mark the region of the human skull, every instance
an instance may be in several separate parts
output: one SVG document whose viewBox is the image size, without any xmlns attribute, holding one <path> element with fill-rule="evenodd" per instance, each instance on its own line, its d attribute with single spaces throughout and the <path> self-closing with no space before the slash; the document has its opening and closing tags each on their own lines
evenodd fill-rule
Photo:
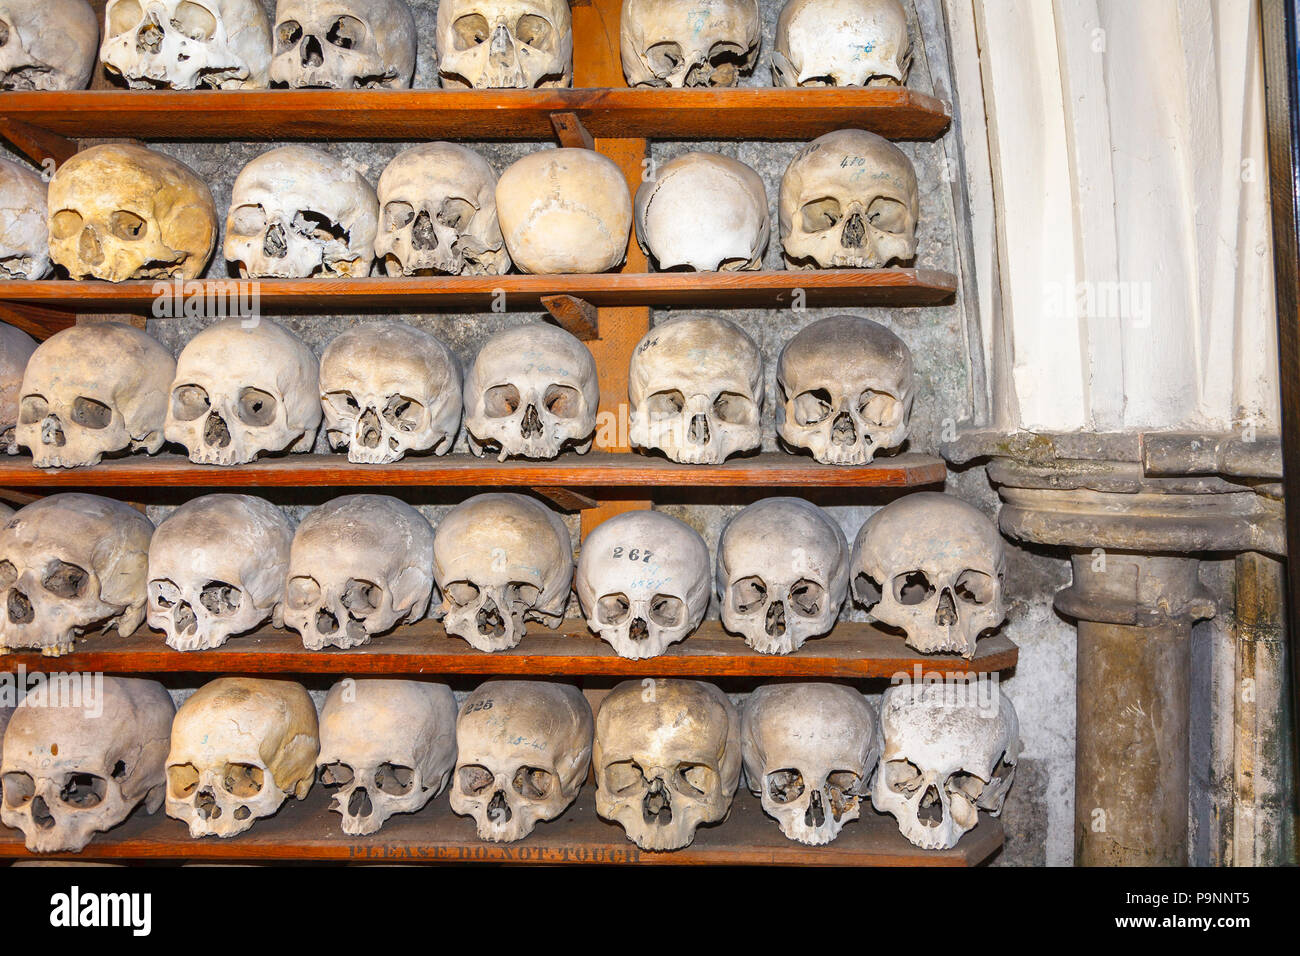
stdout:
<svg viewBox="0 0 1300 956">
<path fill-rule="evenodd" d="M 36 172 L 12 162 L 0 160 L 0 281 L 19 279 L 40 280 L 49 272 L 51 264 L 48 239 L 47 185 Z"/>
<path fill-rule="evenodd" d="M 599 399 L 597 372 L 592 352 L 578 338 L 556 326 L 537 322 L 505 330 L 489 338 L 480 349 L 464 381 L 465 422 L 471 450 L 481 457 L 491 446 L 499 449 L 498 461 L 513 455 L 535 458 L 554 458 L 571 445 L 582 455 L 590 450 L 594 436 Z"/>
<path fill-rule="evenodd" d="M 266 89 L 271 58 L 271 24 L 259 0 L 108 0 L 105 16 L 106 34 L 99 53 L 108 71 L 121 77 L 131 89 L 166 88 L 188 91 L 203 86 L 228 90 Z"/>
<path fill-rule="evenodd" d="M 0 502 L 0 528 L 2 528 L 14 514 L 14 509 Z"/>
<path fill-rule="evenodd" d="M 1003 588 L 1006 561 L 1004 544 L 994 524 L 973 506 L 956 497 L 937 492 L 918 492 L 895 500 L 871 516 L 858 533 L 852 552 L 850 575 L 855 599 L 883 623 L 905 630 L 907 644 L 924 653 L 959 653 L 968 660 L 974 656 L 978 636 L 1003 622 L 1006 612 Z"/>
<path fill-rule="evenodd" d="M 871 775 L 880 752 L 874 711 L 863 695 L 852 687 L 827 682 L 761 685 L 750 694 L 743 711 L 741 736 L 746 784 L 788 838 L 809 845 L 825 845 L 835 839 L 845 824 L 859 818 L 862 802 L 869 796 Z"/>
<path fill-rule="evenodd" d="M 573 557 L 571 537 L 561 517 L 534 499 L 519 494 L 492 493 L 473 496 L 451 510 L 438 525 L 435 535 L 433 569 L 443 600 L 444 625 L 448 633 L 461 637 L 480 651 L 496 651 L 515 647 L 526 633 L 525 619 L 543 620 L 555 627 L 561 622 L 568 600 L 573 572 Z"/>
<path fill-rule="evenodd" d="M 799 649 L 808 638 L 826 634 L 832 629 L 848 593 L 849 546 L 841 528 L 816 506 L 800 498 L 776 497 L 758 501 L 732 517 L 724 528 L 718 544 L 717 583 L 722 622 L 729 631 L 743 634 L 748 645 L 761 653 L 788 654 Z"/>
<path fill-rule="evenodd" d="M 170 352 L 143 331 L 122 323 L 108 322 L 72 326 L 62 330 L 39 345 L 28 360 L 24 374 L 15 435 L 17 444 L 30 449 L 37 467 L 68 468 L 98 464 L 103 457 L 135 450 L 156 454 L 164 444 L 163 425 L 166 412 L 166 393 L 176 366 Z"/>
<path fill-rule="evenodd" d="M 229 637 L 245 633 L 270 619 L 275 627 L 283 627 L 282 606 L 293 528 L 282 512 L 264 499 L 238 494 L 213 494 L 190 500 L 168 515 L 156 529 L 149 548 L 148 625 L 165 633 L 167 645 L 178 651 L 208 650 L 223 646 Z"/>
<path fill-rule="evenodd" d="M 234 317 L 216 322 L 196 335 L 182 350 L 171 387 L 165 425 L 166 439 L 183 445 L 194 463 L 232 465 L 251 462 L 265 452 L 310 452 L 322 417 L 317 359 L 303 341 L 282 327 L 264 318 L 253 324 Z"/>
<path fill-rule="evenodd" d="M 55 263 L 64 267 L 73 279 L 91 277 L 116 282 L 132 279 L 199 278 L 217 245 L 218 225 L 214 201 L 207 185 L 188 166 L 168 156 L 137 145 L 116 143 L 88 147 L 67 160 L 53 175 L 48 192 L 50 254 Z"/>
<path fill-rule="evenodd" d="M 131 635 L 145 619 L 148 549 L 154 526 L 142 513 L 119 501 L 91 495 L 66 493 L 42 498 L 20 509 L 0 530 L 0 591 L 4 604 L 4 616 L 0 621 L 0 651 L 37 648 L 47 657 L 71 652 L 76 637 L 93 628 L 115 628 L 120 636 Z"/>
<path fill-rule="evenodd" d="M 697 826 L 724 821 L 739 783 L 742 760 L 739 717 L 727 696 L 715 686 L 691 679 L 628 680 L 615 687 L 602 703 L 597 714 L 593 758 L 596 769 L 596 813 L 623 826 L 629 838 L 644 850 L 676 850 L 691 844 Z"/>
<path fill-rule="evenodd" d="M 271 83 L 296 88 L 363 89 L 405 89 L 411 86 L 415 65 L 417 40 L 413 15 L 405 0 L 277 0 L 274 52 L 270 70 Z"/>
<path fill-rule="evenodd" d="M 33 852 L 80 852 L 96 834 L 122 823 L 141 802 L 151 815 L 162 805 L 165 785 L 164 765 L 175 708 L 169 694 L 160 683 L 150 680 L 98 675 L 94 691 L 88 687 L 80 699 L 61 693 L 47 700 L 28 695 L 14 710 L 4 735 L 3 761 L 0 765 L 3 788 L 0 821 L 23 832 L 27 849 Z M 91 674 L 80 675 L 89 686 Z"/>
<path fill-rule="evenodd" d="M 928 683 L 895 685 L 884 691 L 880 716 L 881 752 L 871 791 L 874 808 L 894 815 L 905 838 L 922 849 L 951 849 L 978 821 L 979 810 L 998 816 L 1013 780 L 1020 749 L 1018 718 L 1009 697 L 997 691 L 996 703 L 978 700 L 970 687 Z"/>
<path fill-rule="evenodd" d="M 759 269 L 770 231 L 767 200 L 764 183 L 752 167 L 717 153 L 691 152 L 671 160 L 656 170 L 654 178 L 641 184 L 635 196 L 634 213 L 638 243 L 656 262 L 660 270 L 680 269 L 733 271 Z"/>
<path fill-rule="evenodd" d="M 772 66 L 774 85 L 780 87 L 854 86 L 863 87 L 900 87 L 906 82 L 912 54 L 905 11 L 899 0 L 787 0 L 778 17 Z"/>
<path fill-rule="evenodd" d="M 498 222 L 496 208 L 496 173 L 484 158 L 466 146 L 442 141 L 410 147 L 397 155 L 382 172 L 377 191 L 381 213 L 375 251 L 389 276 L 446 275 L 495 275 L 507 273 L 511 265 Z"/>
<path fill-rule="evenodd" d="M 500 225 L 511 260 L 522 272 L 533 274 L 598 273 L 610 270 L 625 260 L 632 222 L 632 203 L 626 180 L 614 161 L 590 149 L 562 148 L 530 153 L 509 166 L 501 176 L 496 189 L 496 206 Z"/>
<path fill-rule="evenodd" d="M 451 690 L 446 684 L 404 680 L 348 678 L 334 685 L 327 694 L 320 716 L 320 751 L 317 761 L 319 781 L 333 792 L 330 809 L 340 814 L 343 833 L 351 835 L 373 835 L 393 814 L 417 812 L 446 786 L 456 762 L 456 702 Z"/>
<path fill-rule="evenodd" d="M 716 464 L 737 453 L 755 450 L 762 444 L 760 419 L 763 397 L 763 358 L 754 340 L 730 320 L 697 315 L 683 315 L 654 326 L 633 350 L 629 371 L 629 435 L 632 445 L 662 450 L 671 460 L 684 463 Z"/>
<path fill-rule="evenodd" d="M 87 0 L 0 0 L 0 90 L 82 90 L 88 86 L 94 69 L 99 32 L 97 16 Z"/>
<path fill-rule="evenodd" d="M 13 455 L 18 454 L 19 448 L 16 438 L 16 425 L 18 417 L 22 382 L 27 363 L 37 347 L 35 340 L 17 328 L 0 323 L 0 451 Z"/>
<path fill-rule="evenodd" d="M 860 316 L 840 315 L 821 319 L 805 327 L 785 345 L 778 360 L 777 379 L 780 401 L 776 413 L 778 435 L 789 446 L 809 449 L 819 463 L 861 466 L 870 462 L 878 451 L 899 447 L 907 437 L 911 410 L 915 393 L 912 356 L 905 342 L 884 326 Z"/>
<path fill-rule="evenodd" d="M 264 278 L 369 277 L 378 225 L 378 200 L 374 189 L 356 170 L 320 150 L 301 144 L 272 149 L 247 164 L 234 181 L 230 211 L 226 221 L 225 258 L 237 264 L 241 277 Z"/>
<path fill-rule="evenodd" d="M 684 639 L 698 627 L 707 610 L 710 594 L 710 556 L 705 542 L 691 526 L 662 512 L 639 511 L 620 514 L 601 523 L 584 539 L 574 584 L 589 627 L 612 646 L 622 658 L 641 659 L 659 656 L 671 644 Z"/>
<path fill-rule="evenodd" d="M 590 706 L 580 690 L 565 684 L 516 680 L 494 680 L 482 684 L 466 698 L 456 722 L 458 757 L 450 797 L 453 812 L 474 817 L 480 840 L 505 843 L 519 840 L 531 833 L 538 822 L 555 819 L 574 801 L 589 772 L 593 737 L 593 718 Z"/>
<path fill-rule="evenodd" d="M 301 634 L 305 648 L 318 651 L 328 647 L 350 648 L 363 645 L 401 623 L 418 621 L 426 615 L 432 594 L 433 531 L 426 519 L 413 507 L 396 498 L 383 495 L 363 494 L 339 497 L 313 510 L 300 524 L 294 536 L 290 555 L 284 619 L 287 626 Z"/>
<path fill-rule="evenodd" d="M 919 204 L 917 178 L 911 161 L 898 147 L 874 133 L 851 128 L 829 132 L 805 146 L 793 159 L 782 178 L 778 208 L 779 223 L 787 267 L 794 269 L 845 267 L 872 268 L 915 258 L 917 244 L 915 234 Z"/>
<path fill-rule="evenodd" d="M 459 360 L 437 337 L 396 320 L 357 325 L 334 338 L 322 355 L 320 365 L 320 393 L 327 437 L 333 449 L 347 448 L 349 462 L 385 464 L 398 461 L 409 451 L 445 455 L 453 448 L 460 426 L 462 406 L 462 378 Z"/>
<path fill-rule="evenodd" d="M 624 0 L 620 24 L 620 46 L 624 76 L 630 87 L 735 87 L 742 73 L 751 73 L 758 55 L 760 39 L 760 18 L 757 0 Z"/>
<path fill-rule="evenodd" d="M 449 88 L 561 88 L 571 86 L 573 38 L 568 0 L 439 0 L 435 36 L 441 84 Z"/>
</svg>

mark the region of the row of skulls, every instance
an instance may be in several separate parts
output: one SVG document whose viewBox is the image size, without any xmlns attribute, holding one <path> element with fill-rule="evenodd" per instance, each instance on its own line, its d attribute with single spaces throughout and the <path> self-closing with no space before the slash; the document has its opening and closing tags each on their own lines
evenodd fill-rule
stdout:
<svg viewBox="0 0 1300 956">
<path fill-rule="evenodd" d="M 505 493 L 478 494 L 455 507 L 433 528 L 417 509 L 391 496 L 364 494 L 339 497 L 311 511 L 295 530 L 281 511 L 263 499 L 237 494 L 199 496 L 176 509 L 155 528 L 147 517 L 119 501 L 76 493 L 49 496 L 7 516 L 0 532 L 0 651 L 34 648 L 51 657 L 71 651 L 77 637 L 99 626 L 130 635 L 145 619 L 178 651 L 211 650 L 268 622 L 299 632 L 307 650 L 356 647 L 433 611 L 449 633 L 488 653 L 518 646 L 531 619 L 559 626 L 574 589 L 588 627 L 625 659 L 656 657 L 698 628 L 716 591 L 723 626 L 761 653 L 786 654 L 831 631 L 850 594 L 921 652 L 974 655 L 979 637 L 1005 618 L 1003 543 L 992 523 L 972 506 L 952 496 L 924 491 L 896 500 L 864 522 L 851 549 L 842 530 L 823 510 L 800 498 L 763 498 L 734 515 L 720 534 L 715 567 L 704 539 L 687 524 L 660 511 L 629 512 L 604 521 L 584 540 L 575 570 L 571 537 L 561 517 L 532 497 Z"/>
<path fill-rule="evenodd" d="M 596 151 L 578 148 L 547 149 L 524 156 L 499 175 L 480 154 L 460 144 L 437 142 L 408 147 L 387 164 L 375 188 L 352 166 L 317 148 L 298 144 L 271 149 L 244 166 L 234 181 L 222 250 L 242 278 L 368 277 L 377 262 L 388 276 L 501 275 L 514 267 L 527 274 L 583 274 L 609 271 L 624 261 L 631 231 L 660 270 L 751 270 L 760 268 L 771 230 L 763 180 L 750 166 L 716 152 L 689 152 L 648 173 L 633 197 L 617 164 Z M 75 280 L 194 279 L 203 274 L 219 242 L 217 211 L 209 187 L 188 165 L 156 151 L 134 144 L 107 144 L 82 150 L 57 169 L 48 184 L 35 172 L 3 160 L 0 166 L 0 279 L 40 279 L 56 264 Z M 869 131 L 846 129 L 828 133 L 805 146 L 792 160 L 781 179 L 778 220 L 787 268 L 875 267 L 914 260 L 917 248 L 918 188 L 914 165 L 897 146 Z"/>
<path fill-rule="evenodd" d="M 259 0 L 107 0 L 102 33 L 88 0 L 0 0 L 0 90 L 83 90 L 91 80 L 97 51 L 109 75 L 135 89 L 253 89 L 273 87 L 340 89 L 403 89 L 412 86 L 417 50 L 416 22 L 406 0 L 277 0 L 272 20 Z M 434 38 L 441 86 L 454 89 L 569 87 L 572 83 L 573 35 L 568 0 L 439 0 Z M 624 0 L 620 18 L 620 50 L 625 79 L 633 87 L 730 87 L 755 68 L 761 43 L 758 0 Z M 902 86 L 912 59 L 907 19 L 900 0 L 788 0 L 778 18 L 771 68 L 776 86 Z"/>
<path fill-rule="evenodd" d="M 899 684 L 884 692 L 879 715 L 858 689 L 829 683 L 764 685 L 738 706 L 715 685 L 684 679 L 628 681 L 612 689 L 594 714 L 584 694 L 572 685 L 514 680 L 486 681 L 458 704 L 445 683 L 346 678 L 330 689 L 319 714 L 307 689 L 292 681 L 225 677 L 206 683 L 177 707 L 161 683 L 109 675 L 89 701 L 30 695 L 8 713 L 0 762 L 0 821 L 23 831 L 29 851 L 74 852 L 127 818 L 140 803 L 186 823 L 192 837 L 234 837 L 276 812 L 291 795 L 302 800 L 319 778 L 347 835 L 376 834 L 392 815 L 418 812 L 446 788 L 454 813 L 473 818 L 480 840 L 514 842 L 568 810 L 594 768 L 596 813 L 622 826 L 628 838 L 645 850 L 670 851 L 690 845 L 698 827 L 724 822 L 742 778 L 789 840 L 825 846 L 871 802 L 876 811 L 892 814 L 909 842 L 926 849 L 951 849 L 978 821 L 979 812 L 1001 813 L 1021 749 L 1012 701 L 999 691 L 983 701 L 950 684 Z"/>
</svg>

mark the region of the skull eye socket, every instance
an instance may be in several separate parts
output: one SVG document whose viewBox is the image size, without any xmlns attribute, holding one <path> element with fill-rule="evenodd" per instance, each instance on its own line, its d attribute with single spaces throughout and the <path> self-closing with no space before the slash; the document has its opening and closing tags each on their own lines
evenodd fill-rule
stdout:
<svg viewBox="0 0 1300 956">
<path fill-rule="evenodd" d="M 476 13 L 460 17 L 453 23 L 452 28 L 455 45 L 458 50 L 467 50 L 484 42 L 488 37 L 490 32 L 488 23 L 485 17 Z"/>
<path fill-rule="evenodd" d="M 326 215 L 312 210 L 301 210 L 295 213 L 292 224 L 293 230 L 301 236 L 310 240 L 326 243 L 331 242 L 347 243 L 349 239 L 348 231 Z"/>
<path fill-rule="evenodd" d="M 675 596 L 658 594 L 651 599 L 649 617 L 656 624 L 662 627 L 674 627 L 680 625 L 685 619 L 685 607 L 683 602 Z"/>
<path fill-rule="evenodd" d="M 512 781 L 512 786 L 516 793 L 530 800 L 538 800 L 545 799 L 550 793 L 552 786 L 552 775 L 544 769 L 522 766 L 514 774 Z"/>
<path fill-rule="evenodd" d="M 287 600 L 293 608 L 300 610 L 314 606 L 319 601 L 321 590 L 318 584 L 311 576 L 294 576 L 288 581 L 287 592 Z"/>
<path fill-rule="evenodd" d="M 530 14 L 525 14 L 517 21 L 515 33 L 517 38 L 526 45 L 546 51 L 550 48 L 553 31 L 549 22 L 541 16 Z"/>
<path fill-rule="evenodd" d="M 212 581 L 203 587 L 200 593 L 200 603 L 209 613 L 218 616 L 223 616 L 235 613 L 239 608 L 242 602 L 242 593 L 239 588 L 220 581 Z"/>
<path fill-rule="evenodd" d="M 480 765 L 467 765 L 460 768 L 457 775 L 462 791 L 468 795 L 477 795 L 483 793 L 493 785 L 495 778 L 491 771 Z"/>
<path fill-rule="evenodd" d="M 812 425 L 825 421 L 830 415 L 832 410 L 831 395 L 827 389 L 818 389 L 801 393 L 792 401 L 795 421 L 800 425 L 805 426 Z"/>
<path fill-rule="evenodd" d="M 177 7 L 171 22 L 171 26 L 192 40 L 203 42 L 208 42 L 214 38 L 217 28 L 217 21 L 210 11 L 188 0 L 183 0 Z"/>
<path fill-rule="evenodd" d="M 58 795 L 61 802 L 75 809 L 90 809 L 99 805 L 103 800 L 106 793 L 106 781 L 101 776 L 80 772 L 72 772 L 67 774 Z"/>
<path fill-rule="evenodd" d="M 410 204 L 402 201 L 391 201 L 385 205 L 385 219 L 388 230 L 397 230 L 403 228 L 412 222 L 415 217 L 414 207 Z"/>
<path fill-rule="evenodd" d="M 467 581 L 451 582 L 444 588 L 444 592 L 451 601 L 458 606 L 464 607 L 476 603 L 480 592 L 478 587 Z"/>
<path fill-rule="evenodd" d="M 74 210 L 65 209 L 57 212 L 50 218 L 50 233 L 53 238 L 61 240 L 69 239 L 79 234 L 84 226 L 84 221 L 81 215 Z"/>
<path fill-rule="evenodd" d="M 650 414 L 655 417 L 666 417 L 680 414 L 685 406 L 685 400 L 683 394 L 677 390 L 668 390 L 655 393 L 647 399 L 646 404 Z"/>
<path fill-rule="evenodd" d="M 17 579 L 17 571 L 13 563 L 6 559 L 0 562 L 0 588 L 6 588 L 12 585 Z"/>
<path fill-rule="evenodd" d="M 477 210 L 473 204 L 463 199 L 452 197 L 448 197 L 443 203 L 437 215 L 438 222 L 455 230 L 459 233 L 468 228 Z"/>
<path fill-rule="evenodd" d="M 247 799 L 255 796 L 262 790 L 264 779 L 264 771 L 256 765 L 240 763 L 228 763 L 222 775 L 221 786 L 231 795 L 241 799 Z"/>
<path fill-rule="evenodd" d="M 180 590 L 173 582 L 167 579 L 156 579 L 149 582 L 148 589 L 151 603 L 155 608 L 166 610 L 176 605 L 182 598 Z"/>
<path fill-rule="evenodd" d="M 893 581 L 894 598 L 898 603 L 908 606 L 918 605 L 924 603 L 934 595 L 936 588 L 924 571 L 917 569 L 897 575 Z"/>
<path fill-rule="evenodd" d="M 344 15 L 337 18 L 330 28 L 326 35 L 326 40 L 333 45 L 348 50 L 356 48 L 362 44 L 366 35 L 366 29 L 364 23 L 356 18 Z"/>
<path fill-rule="evenodd" d="M 134 213 L 126 210 L 116 210 L 109 218 L 109 230 L 111 234 L 124 241 L 133 242 L 144 238 L 148 231 L 148 225 L 145 219 Z"/>
<path fill-rule="evenodd" d="M 960 794 L 973 803 L 979 798 L 986 785 L 986 781 L 971 773 L 959 770 L 953 773 L 948 779 L 945 785 L 946 790 L 951 794 Z"/>
<path fill-rule="evenodd" d="M 541 595 L 541 590 L 535 586 L 527 583 L 520 582 L 510 585 L 506 592 L 506 599 L 513 609 L 526 610 L 535 606 Z"/>
<path fill-rule="evenodd" d="M 703 797 L 712 787 L 716 778 L 712 769 L 702 764 L 688 763 L 680 763 L 673 775 L 673 783 L 676 790 L 685 795 L 695 797 Z"/>
<path fill-rule="evenodd" d="M 23 396 L 20 406 L 19 422 L 23 424 L 37 424 L 49 414 L 48 404 L 42 396 L 36 395 Z"/>
<path fill-rule="evenodd" d="M 319 773 L 319 780 L 326 787 L 342 787 L 351 784 L 354 778 L 354 773 L 351 767 L 341 762 L 321 766 Z"/>
<path fill-rule="evenodd" d="M 849 770 L 841 770 L 830 773 L 827 778 L 827 788 L 835 795 L 850 795 L 857 794 L 861 779 L 859 775 Z"/>
<path fill-rule="evenodd" d="M 754 403 L 744 396 L 736 393 L 722 392 L 715 399 L 712 407 L 714 416 L 724 423 L 736 425 L 751 425 L 755 423 L 756 419 Z"/>
<path fill-rule="evenodd" d="M 487 416 L 493 418 L 502 418 L 511 416 L 519 409 L 521 402 L 520 393 L 515 386 L 507 384 L 492 387 L 486 390 L 484 400 L 484 411 Z"/>
<path fill-rule="evenodd" d="M 35 782 L 29 774 L 19 771 L 14 771 L 3 775 L 3 796 L 5 804 L 11 808 L 19 808 L 28 803 L 35 794 Z"/>
<path fill-rule="evenodd" d="M 908 207 L 896 200 L 885 197 L 878 197 L 870 203 L 867 212 L 867 220 L 873 228 L 883 232 L 898 234 L 905 233 L 907 229 L 908 219 Z"/>
<path fill-rule="evenodd" d="M 769 774 L 767 780 L 767 790 L 770 797 L 775 803 L 786 804 L 798 799 L 805 792 L 805 785 L 801 773 L 796 769 L 782 769 Z"/>
<path fill-rule="evenodd" d="M 338 414 L 351 417 L 355 417 L 360 411 L 359 403 L 352 393 L 346 389 L 325 394 L 325 398 L 334 408 Z"/>
<path fill-rule="evenodd" d="M 679 68 L 684 61 L 684 56 L 680 45 L 676 42 L 666 41 L 650 46 L 645 53 L 645 58 L 652 71 L 659 77 L 667 76 Z"/>
<path fill-rule="evenodd" d="M 630 612 L 630 603 L 626 595 L 619 593 L 604 596 L 598 599 L 596 607 L 596 616 L 601 625 L 612 626 L 617 626 L 627 619 Z"/>
<path fill-rule="evenodd" d="M 877 426 L 886 427 L 897 425 L 901 417 L 902 405 L 898 400 L 889 394 L 871 389 L 866 389 L 860 395 L 858 401 L 858 410 L 861 417 L 869 423 Z"/>
<path fill-rule="evenodd" d="M 804 232 L 812 233 L 822 232 L 835 226 L 842 217 L 842 210 L 839 201 L 832 197 L 826 197 L 805 203 L 801 209 L 800 216 Z"/>
<path fill-rule="evenodd" d="M 995 587 L 993 577 L 982 572 L 972 569 L 966 569 L 958 578 L 954 587 L 954 592 L 958 599 L 970 604 L 981 605 L 987 604 L 993 599 Z"/>
<path fill-rule="evenodd" d="M 189 421 L 194 420 L 206 414 L 210 407 L 210 400 L 207 392 L 201 386 L 190 384 L 176 387 L 172 395 L 172 413 L 174 418 L 181 421 Z"/>
<path fill-rule="evenodd" d="M 414 772 L 413 768 L 397 764 L 385 762 L 377 767 L 375 773 L 375 783 L 378 788 L 385 793 L 394 796 L 400 796 L 410 792 L 414 782 Z"/>
<path fill-rule="evenodd" d="M 198 785 L 199 775 L 197 768 L 191 764 L 168 765 L 167 770 L 169 792 L 174 797 L 182 799 L 187 797 L 194 792 Z"/>
<path fill-rule="evenodd" d="M 72 406 L 71 419 L 77 424 L 92 430 L 100 430 L 107 427 L 111 423 L 113 414 L 111 409 L 108 405 L 87 397 L 82 396 L 75 399 Z"/>
<path fill-rule="evenodd" d="M 357 579 L 348 579 L 341 601 L 353 617 L 364 617 L 374 613 L 379 607 L 382 602 L 383 592 L 379 586 L 371 582 Z"/>
<path fill-rule="evenodd" d="M 72 599 L 81 597 L 85 592 L 89 577 L 85 570 L 75 565 L 61 561 L 55 561 L 47 571 L 42 580 L 42 587 L 59 598 Z"/>
<path fill-rule="evenodd" d="M 279 24 L 276 29 L 277 41 L 282 49 L 292 47 L 301 39 L 303 32 L 299 22 L 292 20 L 288 20 Z"/>
<path fill-rule="evenodd" d="M 423 417 L 424 406 L 413 399 L 400 395 L 394 395 L 389 397 L 382 412 L 382 417 L 395 429 L 402 432 L 410 432 L 414 431 Z"/>
<path fill-rule="evenodd" d="M 277 404 L 275 398 L 268 393 L 250 386 L 243 389 L 240 393 L 237 404 L 237 415 L 244 424 L 253 427 L 266 427 L 275 422 Z"/>
<path fill-rule="evenodd" d="M 816 617 L 820 612 L 824 595 L 824 589 L 817 583 L 807 579 L 801 579 L 792 586 L 789 593 L 789 606 L 798 614 L 808 617 Z"/>
<path fill-rule="evenodd" d="M 107 31 L 112 37 L 136 29 L 143 19 L 143 11 L 140 3 L 135 0 L 121 0 L 112 6 L 108 16 Z"/>
<path fill-rule="evenodd" d="M 748 614 L 764 606 L 767 600 L 767 586 L 761 578 L 756 576 L 751 576 L 737 581 L 733 586 L 731 592 L 733 607 L 739 614 Z"/>
<path fill-rule="evenodd" d="M 613 763 L 605 768 L 605 780 L 606 788 L 615 795 L 621 795 L 634 792 L 646 786 L 646 781 L 641 768 L 635 761 L 628 760 Z"/>
<path fill-rule="evenodd" d="M 886 785 L 892 791 L 905 797 L 909 797 L 921 788 L 923 781 L 923 776 L 919 768 L 908 760 L 893 760 L 884 762 L 885 780 Z"/>
<path fill-rule="evenodd" d="M 251 204 L 241 206 L 232 211 L 229 217 L 229 229 L 232 233 L 243 236 L 258 236 L 267 228 L 267 216 L 263 207 L 257 204 Z"/>
<path fill-rule="evenodd" d="M 580 416 L 582 408 L 581 392 L 572 387 L 553 383 L 547 390 L 543 398 L 544 407 L 554 416 L 564 419 L 574 419 Z"/>
</svg>

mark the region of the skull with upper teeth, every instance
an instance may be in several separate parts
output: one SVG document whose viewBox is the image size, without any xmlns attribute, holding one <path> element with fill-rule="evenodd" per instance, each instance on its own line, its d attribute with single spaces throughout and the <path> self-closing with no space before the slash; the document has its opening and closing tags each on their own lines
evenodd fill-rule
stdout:
<svg viewBox="0 0 1300 956">
<path fill-rule="evenodd" d="M 47 185 L 36 172 L 12 162 L 0 160 L 0 281 L 18 279 L 41 279 L 49 272 L 51 264 L 48 239 Z"/>
<path fill-rule="evenodd" d="M 22 383 L 27 363 L 37 347 L 37 343 L 23 331 L 0 322 L 0 451 L 13 455 L 18 454 L 19 448 L 16 438 L 16 423 L 18 418 Z"/>
<path fill-rule="evenodd" d="M 417 39 L 413 15 L 405 0 L 278 0 L 276 8 L 273 57 L 270 68 L 271 83 L 296 88 L 361 89 L 409 89 L 415 69 Z"/>
<path fill-rule="evenodd" d="M 974 656 L 979 635 L 999 625 L 1005 617 L 1003 582 L 1005 574 L 1005 546 L 995 526 L 977 508 L 955 497 L 938 492 L 920 492 L 898 499 L 876 512 L 862 527 L 854 544 L 850 567 L 854 597 L 880 621 L 906 631 L 907 644 L 924 653 L 959 653 L 968 660 Z"/>
<path fill-rule="evenodd" d="M 106 10 L 106 34 L 99 54 L 109 72 L 121 76 L 132 89 L 166 88 L 188 90 L 204 86 L 229 90 L 267 88 L 271 53 L 271 24 L 259 0 L 109 0 Z"/>
<path fill-rule="evenodd" d="M 97 17 L 87 0 L 0 0 L 0 90 L 82 90 L 88 86 L 94 69 L 99 31 Z"/>
<path fill-rule="evenodd" d="M 737 85 L 741 75 L 752 71 L 759 51 L 760 35 L 760 18 L 757 0 L 624 0 L 620 24 L 621 59 L 625 78 L 630 87 L 732 87 Z"/>
<path fill-rule="evenodd" d="M 571 86 L 573 38 L 568 0 L 441 0 L 438 6 L 435 36 L 441 84 L 449 88 L 560 88 Z"/>
<path fill-rule="evenodd" d="M 774 85 L 784 87 L 848 86 L 871 87 L 899 87 L 906 81 L 912 54 L 905 11 L 899 0 L 788 0 L 778 18 L 772 64 Z"/>
</svg>

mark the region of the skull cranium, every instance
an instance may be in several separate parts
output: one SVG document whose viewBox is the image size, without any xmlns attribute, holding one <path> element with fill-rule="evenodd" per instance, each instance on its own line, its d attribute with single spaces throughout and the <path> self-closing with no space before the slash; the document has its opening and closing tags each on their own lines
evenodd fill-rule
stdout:
<svg viewBox="0 0 1300 956">
<path fill-rule="evenodd" d="M 906 14 L 899 0 L 788 0 L 778 17 L 772 67 L 774 85 L 784 87 L 849 86 L 872 87 L 898 87 L 905 83 L 910 66 L 911 50 Z"/>
<path fill-rule="evenodd" d="M 51 264 L 48 239 L 47 184 L 33 171 L 10 161 L 0 160 L 0 281 L 16 279 L 41 279 L 49 272 Z"/>
<path fill-rule="evenodd" d="M 0 322 L 0 451 L 13 455 L 18 454 L 19 448 L 16 438 L 16 424 L 18 417 L 23 378 L 28 361 L 37 348 L 37 343 L 23 331 Z"/>
<path fill-rule="evenodd" d="M 105 14 L 106 32 L 99 54 L 109 72 L 121 76 L 132 89 L 166 88 L 188 90 L 204 86 L 230 90 L 267 88 L 271 53 L 271 24 L 259 0 L 109 0 Z"/>
<path fill-rule="evenodd" d="M 738 85 L 740 76 L 752 71 L 758 55 L 760 38 L 760 18 L 757 0 L 624 0 L 620 25 L 620 46 L 624 76 L 630 87 L 730 87 Z"/>
<path fill-rule="evenodd" d="M 94 69 L 99 31 L 96 13 L 86 0 L 0 0 L 0 90 L 82 90 L 88 86 Z"/>
<path fill-rule="evenodd" d="M 558 88 L 571 86 L 573 37 L 568 0 L 440 0 L 435 34 L 441 84 L 449 88 Z"/>
<path fill-rule="evenodd" d="M 273 57 L 270 68 L 271 83 L 296 88 L 359 89 L 409 89 L 415 69 L 417 40 L 413 15 L 405 0 L 277 0 Z"/>
</svg>

